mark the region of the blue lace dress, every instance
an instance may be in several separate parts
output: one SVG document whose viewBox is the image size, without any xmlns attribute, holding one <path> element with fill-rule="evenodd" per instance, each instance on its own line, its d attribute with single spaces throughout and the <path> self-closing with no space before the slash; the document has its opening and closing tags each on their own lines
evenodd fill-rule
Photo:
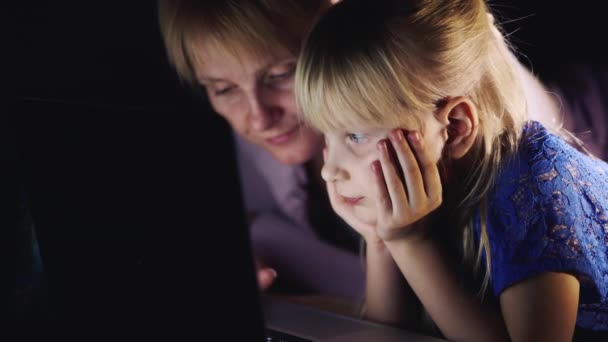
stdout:
<svg viewBox="0 0 608 342">
<path fill-rule="evenodd" d="M 608 329 L 608 164 L 580 153 L 560 138 L 550 133 L 540 123 L 532 121 L 525 126 L 523 139 L 518 152 L 512 159 L 507 160 L 488 199 L 487 228 L 491 251 L 491 284 L 495 296 L 513 284 L 543 272 L 564 272 L 576 276 L 580 282 L 580 293 L 577 320 L 577 330 L 601 332 Z M 478 210 L 474 226 L 478 240 L 480 230 L 480 218 Z"/>
</svg>

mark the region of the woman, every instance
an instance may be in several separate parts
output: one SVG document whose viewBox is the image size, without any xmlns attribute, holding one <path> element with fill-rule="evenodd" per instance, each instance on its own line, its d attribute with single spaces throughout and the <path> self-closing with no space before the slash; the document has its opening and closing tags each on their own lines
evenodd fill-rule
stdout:
<svg viewBox="0 0 608 342">
<path fill-rule="evenodd" d="M 182 80 L 193 86 L 202 86 L 214 110 L 228 121 L 234 130 L 246 207 L 248 211 L 253 248 L 260 265 L 267 265 L 273 268 L 260 268 L 258 275 L 260 286 L 267 289 L 278 273 L 277 289 L 350 298 L 360 298 L 364 286 L 363 271 L 358 255 L 358 238 L 332 213 L 318 176 L 322 161 L 321 152 L 324 141 L 319 133 L 301 123 L 295 105 L 293 89 L 293 78 L 299 46 L 307 29 L 319 12 L 329 5 L 327 1 L 287 0 L 255 1 L 186 1 L 164 0 L 159 3 L 160 24 L 169 59 Z"/>
</svg>

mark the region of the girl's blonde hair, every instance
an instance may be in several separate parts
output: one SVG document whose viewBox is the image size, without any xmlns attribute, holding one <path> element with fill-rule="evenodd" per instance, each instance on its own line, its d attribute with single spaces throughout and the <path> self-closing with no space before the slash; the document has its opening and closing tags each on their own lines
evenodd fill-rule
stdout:
<svg viewBox="0 0 608 342">
<path fill-rule="evenodd" d="M 198 56 L 196 52 L 203 40 L 229 57 L 254 56 L 265 56 L 279 48 L 284 48 L 297 55 L 304 35 L 325 2 L 321 0 L 158 0 L 158 12 L 160 29 L 169 61 L 176 70 L 181 79 L 190 83 L 195 83 L 196 79 L 193 67 L 195 63 L 204 63 Z"/>
<path fill-rule="evenodd" d="M 296 99 L 306 122 L 324 132 L 351 127 L 377 127 L 392 128 L 416 125 L 422 130 L 426 118 L 437 110 L 449 97 L 466 96 L 476 105 L 479 117 L 479 135 L 472 152 L 476 161 L 464 184 L 471 191 L 458 197 L 456 208 L 451 212 L 460 224 L 457 233 L 463 242 L 462 251 L 472 269 L 480 265 L 481 255 L 485 252 L 485 276 L 481 291 L 485 291 L 488 283 L 491 265 L 490 249 L 486 231 L 486 195 L 493 184 L 501 161 L 515 152 L 527 115 L 527 105 L 512 54 L 502 35 L 497 32 L 484 0 L 388 0 L 378 1 L 344 0 L 328 11 L 311 32 L 302 49 L 296 72 Z M 472 219 L 475 208 L 481 208 L 481 241 L 478 249 L 474 247 Z"/>
</svg>

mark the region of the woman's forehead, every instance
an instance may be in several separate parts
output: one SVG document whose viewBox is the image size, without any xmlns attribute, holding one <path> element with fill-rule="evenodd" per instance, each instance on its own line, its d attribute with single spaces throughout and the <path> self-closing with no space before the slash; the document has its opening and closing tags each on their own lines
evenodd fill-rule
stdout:
<svg viewBox="0 0 608 342">
<path fill-rule="evenodd" d="M 196 75 L 197 79 L 212 79 L 216 78 L 220 79 L 229 75 L 241 73 L 254 74 L 258 73 L 275 65 L 284 61 L 295 58 L 293 54 L 286 49 L 279 46 L 259 52 L 249 47 L 232 44 L 226 44 L 210 40 L 200 40 L 191 44 L 189 53 L 191 62 Z"/>
</svg>

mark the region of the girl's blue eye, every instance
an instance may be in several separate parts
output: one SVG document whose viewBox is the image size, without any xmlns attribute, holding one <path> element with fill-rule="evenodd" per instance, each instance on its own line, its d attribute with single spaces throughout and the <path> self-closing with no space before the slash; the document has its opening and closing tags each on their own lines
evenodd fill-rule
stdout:
<svg viewBox="0 0 608 342">
<path fill-rule="evenodd" d="M 366 141 L 366 135 L 362 133 L 349 133 L 348 135 L 347 133 L 347 138 L 351 141 L 356 144 L 360 144 Z"/>
</svg>

